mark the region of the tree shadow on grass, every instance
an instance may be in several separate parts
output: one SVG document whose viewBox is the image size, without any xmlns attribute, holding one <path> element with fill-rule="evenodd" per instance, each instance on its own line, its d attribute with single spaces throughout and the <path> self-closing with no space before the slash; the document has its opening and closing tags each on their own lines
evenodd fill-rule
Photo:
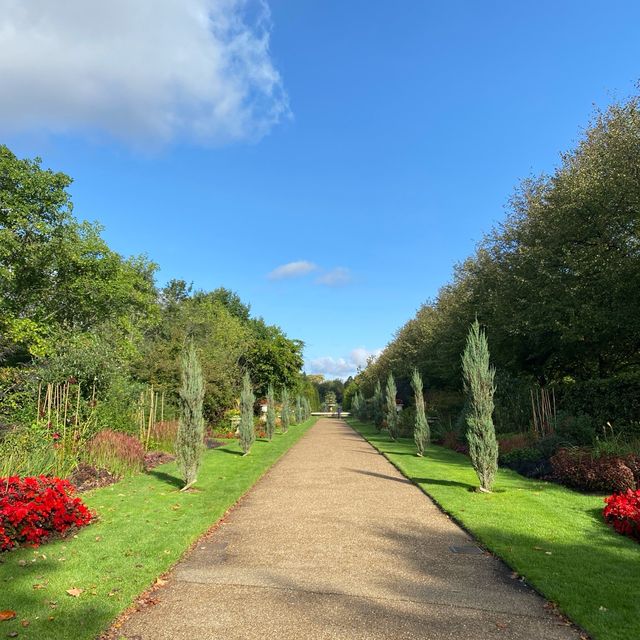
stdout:
<svg viewBox="0 0 640 640">
<path fill-rule="evenodd" d="M 232 450 L 224 448 L 220 448 L 218 452 L 228 454 L 234 455 L 243 456 L 243 453 L 240 451 Z"/>
<path fill-rule="evenodd" d="M 148 470 L 147 474 L 155 477 L 170 485 L 180 489 L 184 486 L 184 481 L 176 476 L 167 473 L 162 471 L 154 470 Z"/>
<path fill-rule="evenodd" d="M 429 478 L 425 478 L 409 476 L 413 482 L 419 485 L 432 485 L 456 487 L 464 488 L 470 491 L 476 491 L 478 486 L 467 483 L 457 481 Z M 496 493 L 502 493 L 503 489 L 498 491 L 493 491 Z"/>
</svg>

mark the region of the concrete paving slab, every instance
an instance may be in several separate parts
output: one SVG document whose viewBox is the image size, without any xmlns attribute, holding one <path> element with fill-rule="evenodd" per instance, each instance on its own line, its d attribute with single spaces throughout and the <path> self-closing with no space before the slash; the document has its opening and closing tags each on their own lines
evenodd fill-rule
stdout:
<svg viewBox="0 0 640 640">
<path fill-rule="evenodd" d="M 451 549 L 475 546 L 474 540 L 446 516 L 418 489 L 341 420 L 321 419 L 272 469 L 213 532 L 177 566 L 167 584 L 154 594 L 158 603 L 130 616 L 119 633 L 130 640 L 270 638 L 341 639 L 391 639 L 428 638 L 576 640 L 580 635 L 545 608 L 544 599 L 511 575 L 504 565 L 488 553 L 456 553 Z"/>
</svg>

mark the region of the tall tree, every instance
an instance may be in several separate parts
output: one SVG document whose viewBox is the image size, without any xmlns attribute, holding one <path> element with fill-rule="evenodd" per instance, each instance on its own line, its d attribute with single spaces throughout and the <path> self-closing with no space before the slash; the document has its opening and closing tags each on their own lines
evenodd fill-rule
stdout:
<svg viewBox="0 0 640 640">
<path fill-rule="evenodd" d="M 244 455 L 248 454 L 255 440 L 255 433 L 253 409 L 255 399 L 250 378 L 249 373 L 245 372 L 243 379 L 242 389 L 240 401 L 240 408 L 241 412 L 239 430 L 239 440 Z"/>
<path fill-rule="evenodd" d="M 290 423 L 290 398 L 289 391 L 287 387 L 283 387 L 281 397 L 281 429 L 283 433 L 287 433 Z"/>
<path fill-rule="evenodd" d="M 373 421 L 378 430 L 381 430 L 384 420 L 384 401 L 380 381 L 376 378 L 372 401 Z"/>
<path fill-rule="evenodd" d="M 462 357 L 462 363 L 465 391 L 467 395 L 468 408 L 466 417 L 467 429 L 466 434 L 471 461 L 479 480 L 481 490 L 487 492 L 491 491 L 498 465 L 498 448 L 492 416 L 494 405 L 493 398 L 495 390 L 494 382 L 495 370 L 490 364 L 488 342 L 485 333 L 480 327 L 477 318 L 470 329 L 465 350 Z"/>
<path fill-rule="evenodd" d="M 397 431 L 398 421 L 396 396 L 397 398 L 397 390 L 394 378 L 392 373 L 389 373 L 386 386 L 386 417 L 387 427 L 390 437 L 394 440 L 396 440 L 398 435 Z"/>
<path fill-rule="evenodd" d="M 430 441 L 430 428 L 426 417 L 422 378 L 418 370 L 414 369 L 412 375 L 412 387 L 414 392 L 416 412 L 414 428 L 414 439 L 417 449 L 417 455 L 422 457 Z"/>
<path fill-rule="evenodd" d="M 276 423 L 275 394 L 273 384 L 270 383 L 268 387 L 267 398 L 266 432 L 268 440 L 272 440 L 274 433 L 275 433 Z"/>
<path fill-rule="evenodd" d="M 192 486 L 196 481 L 203 450 L 204 423 L 203 414 L 204 385 L 201 368 L 194 343 L 190 341 L 183 353 L 182 360 L 182 385 L 180 391 L 180 414 L 176 445 L 176 458 L 184 483 L 183 491 Z"/>
</svg>

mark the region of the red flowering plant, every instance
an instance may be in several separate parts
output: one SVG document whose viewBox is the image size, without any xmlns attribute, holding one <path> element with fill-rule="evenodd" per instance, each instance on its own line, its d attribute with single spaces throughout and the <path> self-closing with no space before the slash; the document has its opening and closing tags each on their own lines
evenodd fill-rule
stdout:
<svg viewBox="0 0 640 640">
<path fill-rule="evenodd" d="M 72 528 L 82 527 L 90 523 L 94 516 L 78 497 L 73 496 L 75 489 L 67 480 L 42 475 L 37 477 L 21 477 L 15 476 L 0 478 L 0 552 L 24 544 L 36 546 L 54 534 L 64 535 Z"/>
<path fill-rule="evenodd" d="M 623 493 L 617 493 L 605 498 L 606 506 L 603 512 L 605 521 L 613 525 L 614 529 L 619 533 L 640 541 L 640 489 L 634 491 L 630 489 Z"/>
</svg>

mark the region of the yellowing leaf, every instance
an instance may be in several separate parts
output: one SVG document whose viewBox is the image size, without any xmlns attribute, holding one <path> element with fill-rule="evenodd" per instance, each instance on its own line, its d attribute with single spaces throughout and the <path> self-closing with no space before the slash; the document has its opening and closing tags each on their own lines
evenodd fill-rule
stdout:
<svg viewBox="0 0 640 640">
<path fill-rule="evenodd" d="M 69 589 L 65 592 L 72 597 L 78 597 L 82 594 L 84 590 L 80 588 L 71 588 L 73 589 Z"/>
</svg>

